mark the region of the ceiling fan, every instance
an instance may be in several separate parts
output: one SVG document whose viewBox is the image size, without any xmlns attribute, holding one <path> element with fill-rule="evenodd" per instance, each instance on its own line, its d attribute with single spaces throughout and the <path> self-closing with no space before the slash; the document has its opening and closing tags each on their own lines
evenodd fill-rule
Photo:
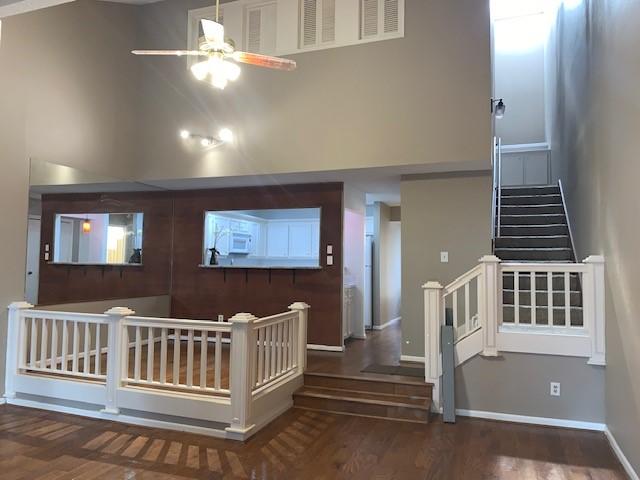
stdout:
<svg viewBox="0 0 640 480">
<path fill-rule="evenodd" d="M 240 68 L 236 63 L 241 63 L 279 70 L 290 71 L 296 69 L 296 61 L 260 54 L 236 51 L 234 42 L 230 39 L 225 40 L 223 25 L 219 23 L 219 0 L 216 1 L 216 21 L 202 19 L 201 23 L 204 34 L 204 38 L 200 41 L 199 50 L 135 50 L 131 52 L 136 55 L 167 56 L 190 56 L 205 57 L 206 59 L 193 65 L 191 69 L 192 74 L 200 81 L 208 81 L 216 88 L 223 89 L 227 86 L 228 82 L 237 80 L 241 72 Z"/>
</svg>

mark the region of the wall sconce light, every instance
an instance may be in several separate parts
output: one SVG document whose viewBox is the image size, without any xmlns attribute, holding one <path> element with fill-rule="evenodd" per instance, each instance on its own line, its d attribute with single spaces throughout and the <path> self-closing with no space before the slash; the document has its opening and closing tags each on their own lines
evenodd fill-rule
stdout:
<svg viewBox="0 0 640 480">
<path fill-rule="evenodd" d="M 221 128 L 219 131 L 217 136 L 209 136 L 193 133 L 187 130 L 182 130 L 178 133 L 183 140 L 198 140 L 201 146 L 205 148 L 212 147 L 216 147 L 225 143 L 231 143 L 234 138 L 233 132 L 227 128 Z"/>
<path fill-rule="evenodd" d="M 506 110 L 506 106 L 502 98 L 498 99 L 493 99 L 492 97 L 491 102 L 491 113 L 494 114 L 496 119 L 502 119 L 504 116 Z"/>
<path fill-rule="evenodd" d="M 82 226 L 82 232 L 86 234 L 90 233 L 91 231 L 91 223 L 90 219 L 87 218 L 83 221 Z"/>
</svg>

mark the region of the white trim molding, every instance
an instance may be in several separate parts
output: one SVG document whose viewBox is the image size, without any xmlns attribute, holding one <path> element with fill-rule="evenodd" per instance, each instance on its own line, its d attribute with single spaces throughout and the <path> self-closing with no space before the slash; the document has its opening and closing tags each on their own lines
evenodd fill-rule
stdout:
<svg viewBox="0 0 640 480">
<path fill-rule="evenodd" d="M 40 9 L 46 8 L 66 3 L 69 3 L 76 0 L 23 0 L 0 7 L 0 18 L 2 18 L 25 13 Z"/>
<path fill-rule="evenodd" d="M 614 453 L 622 465 L 625 471 L 631 480 L 640 480 L 638 473 L 634 469 L 632 465 L 625 455 L 615 438 L 613 434 L 607 426 L 604 431 L 606 437 Z"/>
<path fill-rule="evenodd" d="M 495 412 L 461 409 L 456 409 L 456 414 L 460 416 L 507 422 L 567 428 L 605 432 L 607 427 L 604 423 L 591 422 L 543 417 L 528 416 Z"/>
<path fill-rule="evenodd" d="M 420 363 L 424 364 L 426 358 L 419 356 L 401 355 L 400 360 L 403 362 L 409 362 Z"/>
<path fill-rule="evenodd" d="M 344 346 L 335 346 L 323 345 L 311 344 L 307 344 L 307 350 L 321 351 L 334 352 L 344 352 L 345 348 Z"/>
<path fill-rule="evenodd" d="M 0 398 L 0 405 L 2 405 L 6 404 L 6 398 L 2 397 L 4 398 Z"/>
<path fill-rule="evenodd" d="M 385 323 L 381 325 L 373 325 L 372 328 L 374 330 L 381 331 L 400 321 L 402 317 L 397 317 L 393 319 L 392 319 Z"/>
</svg>

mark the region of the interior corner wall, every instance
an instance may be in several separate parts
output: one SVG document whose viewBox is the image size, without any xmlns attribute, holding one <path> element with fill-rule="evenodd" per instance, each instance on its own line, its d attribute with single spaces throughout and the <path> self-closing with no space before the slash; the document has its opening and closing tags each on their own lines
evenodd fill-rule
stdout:
<svg viewBox="0 0 640 480">
<path fill-rule="evenodd" d="M 344 211 L 343 232 L 344 244 L 343 248 L 344 254 L 344 285 L 353 284 L 352 314 L 351 323 L 346 331 L 357 338 L 365 338 L 364 313 L 364 284 L 365 250 L 366 194 L 350 184 L 344 184 Z M 343 322 L 347 321 L 346 316 L 343 312 Z"/>
<path fill-rule="evenodd" d="M 582 0 L 571 9 L 563 8 L 558 18 L 559 45 L 556 62 L 559 68 L 557 89 L 558 105 L 555 122 L 558 126 L 556 152 L 562 158 L 569 216 L 579 257 L 601 253 L 605 258 L 606 331 L 607 365 L 605 370 L 606 424 L 635 471 L 640 473 L 640 383 L 637 379 L 640 368 L 640 297 L 636 294 L 640 289 L 640 263 L 637 252 L 640 229 L 638 222 L 638 191 L 640 139 L 637 132 L 640 121 L 640 91 L 637 86 L 640 70 L 636 48 L 640 42 L 640 3 L 623 0 Z"/>
<path fill-rule="evenodd" d="M 400 317 L 401 279 L 398 275 L 401 267 L 401 245 L 399 241 L 400 230 L 391 221 L 391 207 L 381 202 L 375 202 L 373 207 L 374 240 L 373 249 L 374 253 L 373 270 L 373 329 L 383 328 Z"/>
<path fill-rule="evenodd" d="M 0 180 L 0 235 L 2 247 L 0 249 L 0 322 L 0 392 L 4 395 L 4 387 L 7 328 L 7 307 L 11 302 L 24 300 L 27 222 L 28 214 L 29 162 L 25 151 L 24 92 L 24 86 L 20 80 L 20 70 L 15 57 L 10 53 L 20 46 L 8 33 L 7 22 L 0 20 L 0 104 L 0 162 L 2 169 Z"/>
<path fill-rule="evenodd" d="M 424 303 L 422 285 L 429 281 L 437 281 L 445 285 L 477 265 L 479 257 L 491 253 L 491 206 L 492 178 L 490 172 L 472 172 L 467 174 L 418 176 L 404 178 L 401 183 L 402 211 L 401 231 L 402 235 L 402 351 L 403 356 L 424 357 Z M 449 263 L 440 263 L 440 254 L 443 250 L 449 252 Z"/>
</svg>

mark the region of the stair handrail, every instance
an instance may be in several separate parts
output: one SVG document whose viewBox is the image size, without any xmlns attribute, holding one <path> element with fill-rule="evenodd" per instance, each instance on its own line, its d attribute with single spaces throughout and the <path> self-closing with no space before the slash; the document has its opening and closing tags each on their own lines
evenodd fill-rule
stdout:
<svg viewBox="0 0 640 480">
<path fill-rule="evenodd" d="M 502 148 L 502 141 L 500 137 L 494 136 L 493 142 L 492 167 L 493 173 L 491 221 L 491 229 L 492 247 L 495 248 L 495 241 L 496 237 L 500 237 L 501 229 L 500 211 L 501 209 L 501 176 L 502 160 L 501 156 Z"/>
<path fill-rule="evenodd" d="M 574 261 L 578 262 L 578 258 L 575 246 L 569 214 L 567 208 L 567 204 L 563 186 L 561 178 L 558 181 L 564 212 L 567 223 L 567 228 L 569 233 L 569 237 Z"/>
</svg>

